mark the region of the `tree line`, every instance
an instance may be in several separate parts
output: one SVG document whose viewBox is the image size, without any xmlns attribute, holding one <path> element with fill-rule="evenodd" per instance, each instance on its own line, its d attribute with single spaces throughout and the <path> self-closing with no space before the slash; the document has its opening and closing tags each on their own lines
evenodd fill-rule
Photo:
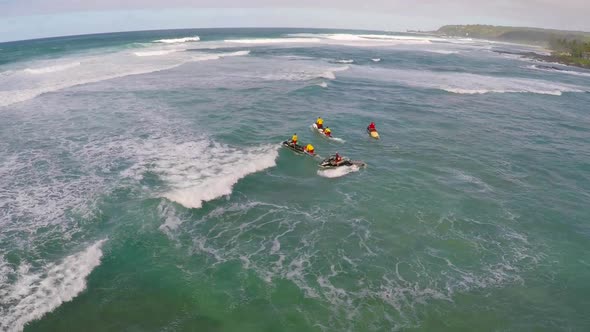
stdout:
<svg viewBox="0 0 590 332">
<path fill-rule="evenodd" d="M 559 38 L 555 38 L 550 41 L 550 46 L 553 50 L 558 52 L 569 53 L 570 56 L 578 58 L 590 58 L 590 41 L 586 41 L 575 39 Z"/>
</svg>

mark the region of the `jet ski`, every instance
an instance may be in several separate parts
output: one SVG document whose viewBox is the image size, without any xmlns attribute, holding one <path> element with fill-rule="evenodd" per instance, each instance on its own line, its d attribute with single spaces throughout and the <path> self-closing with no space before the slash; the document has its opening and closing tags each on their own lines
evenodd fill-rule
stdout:
<svg viewBox="0 0 590 332">
<path fill-rule="evenodd" d="M 334 139 L 335 138 L 330 135 L 327 135 L 324 131 L 324 129 L 318 128 L 317 124 L 316 123 L 312 124 L 312 129 L 313 129 L 323 136 L 330 139 Z"/>
<path fill-rule="evenodd" d="M 282 144 L 283 146 L 292 150 L 298 153 L 304 153 L 305 151 L 303 146 L 296 144 L 294 144 L 289 141 L 284 141 Z"/>
<path fill-rule="evenodd" d="M 361 161 L 355 161 L 345 158 L 343 158 L 339 164 L 336 164 L 335 159 L 333 156 L 323 160 L 319 165 L 320 167 L 325 168 L 334 168 L 346 166 L 347 167 L 355 166 L 360 167 L 365 167 L 366 165 L 367 164 Z"/>
<path fill-rule="evenodd" d="M 285 141 L 281 144 L 285 147 L 299 154 L 305 154 L 310 156 L 314 156 L 317 154 L 313 153 L 310 153 L 305 150 L 304 146 L 298 145 L 299 144 L 294 144 L 289 141 Z"/>
</svg>

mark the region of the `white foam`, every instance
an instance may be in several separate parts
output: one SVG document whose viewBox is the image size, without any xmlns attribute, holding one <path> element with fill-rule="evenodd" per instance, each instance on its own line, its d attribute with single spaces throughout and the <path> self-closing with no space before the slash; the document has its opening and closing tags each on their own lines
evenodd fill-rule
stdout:
<svg viewBox="0 0 590 332">
<path fill-rule="evenodd" d="M 101 240 L 93 244 L 81 252 L 68 256 L 58 264 L 50 263 L 38 271 L 34 271 L 28 264 L 22 264 L 17 271 L 17 280 L 0 293 L 0 329 L 4 331 L 21 331 L 27 323 L 42 317 L 64 303 L 72 300 L 86 288 L 86 279 L 93 269 L 99 265 L 102 254 L 101 248 L 105 240 Z"/>
<path fill-rule="evenodd" d="M 235 39 L 225 40 L 226 43 L 250 44 L 267 44 L 300 43 L 318 43 L 322 41 L 318 38 L 264 38 L 266 39 L 260 38 L 262 39 Z"/>
<path fill-rule="evenodd" d="M 161 202 L 158 208 L 159 213 L 162 218 L 166 221 L 159 228 L 162 232 L 169 234 L 177 229 L 183 222 L 176 214 L 173 206 L 165 202 Z"/>
<path fill-rule="evenodd" d="M 275 165 L 275 160 L 278 155 L 276 146 L 272 148 L 266 147 L 252 151 L 229 151 L 225 150 L 226 155 L 211 155 L 209 160 L 205 161 L 209 167 L 214 169 L 212 176 L 200 176 L 196 180 L 192 174 L 183 174 L 187 170 L 183 170 L 179 173 L 173 174 L 169 174 L 168 179 L 174 182 L 175 188 L 163 196 L 186 207 L 191 208 L 200 208 L 203 202 L 209 201 L 223 196 L 231 194 L 234 185 L 242 178 L 250 174 L 266 169 Z M 208 169 L 204 174 L 210 174 L 212 170 Z M 202 165 L 194 165 L 195 168 L 202 168 Z M 187 176 L 183 180 L 183 175 Z"/>
<path fill-rule="evenodd" d="M 201 54 L 194 56 L 191 57 L 191 61 L 201 61 L 214 60 L 218 60 L 227 57 L 232 57 L 245 56 L 250 54 L 250 50 L 246 50 L 242 51 L 230 52 L 225 53 L 209 54 Z"/>
<path fill-rule="evenodd" d="M 180 50 L 171 49 L 173 50 L 160 50 L 152 51 L 136 52 L 134 53 L 135 55 L 140 57 L 151 56 L 157 56 L 170 54 L 176 52 Z M 179 51 L 183 51 L 185 50 L 181 50 Z"/>
<path fill-rule="evenodd" d="M 564 90 L 559 89 L 506 89 L 502 88 L 498 89 L 473 89 L 451 88 L 443 88 L 443 90 L 453 93 L 458 94 L 465 94 L 472 95 L 476 94 L 499 93 L 527 93 L 544 94 L 557 96 L 561 96 Z M 582 92 L 584 91 L 578 90 L 565 90 L 567 92 Z"/>
<path fill-rule="evenodd" d="M 323 88 L 327 88 L 328 86 L 327 82 L 322 82 L 318 84 L 317 85 Z"/>
<path fill-rule="evenodd" d="M 36 68 L 28 68 L 24 69 L 24 72 L 35 75 L 41 74 L 45 74 L 57 72 L 69 69 L 80 66 L 81 62 L 70 62 L 72 63 L 58 64 L 52 65 L 44 67 Z"/>
<path fill-rule="evenodd" d="M 322 78 L 328 79 L 330 80 L 334 80 L 336 77 L 334 73 L 334 71 L 332 71 L 328 70 L 330 71 L 326 71 L 318 75 L 320 76 L 317 77 Z"/>
<path fill-rule="evenodd" d="M 351 173 L 359 171 L 359 167 L 355 165 L 351 166 L 334 168 L 332 169 L 318 170 L 317 173 L 320 176 L 328 178 L 336 178 L 344 176 Z"/>
<path fill-rule="evenodd" d="M 322 79 L 335 80 L 337 72 L 341 72 L 350 69 L 350 66 L 336 67 L 314 66 L 299 66 L 295 67 L 282 67 L 275 70 L 270 74 L 260 76 L 266 80 L 277 80 L 300 81 L 304 81 L 316 79 Z"/>
<path fill-rule="evenodd" d="M 564 69 L 559 70 L 548 68 L 538 67 L 540 66 L 534 65 L 529 65 L 531 66 L 526 66 L 526 68 L 531 69 L 547 72 L 560 74 L 564 74 L 577 76 L 586 77 L 590 77 L 590 72 L 582 72 Z"/>
<path fill-rule="evenodd" d="M 249 50 L 244 50 L 240 51 L 224 53 L 219 54 L 223 57 L 241 56 L 245 56 L 250 54 L 251 51 Z"/>
<path fill-rule="evenodd" d="M 366 67 L 357 68 L 349 74 L 359 77 L 365 77 L 372 80 L 379 80 L 398 83 L 406 86 L 429 89 L 437 89 L 456 94 L 476 94 L 499 93 L 528 93 L 554 95 L 558 96 L 565 92 L 582 92 L 589 91 L 590 89 L 579 86 L 569 84 L 533 79 L 510 77 L 490 76 L 475 74 L 451 72 L 450 73 L 442 72 L 406 70 Z"/>
<path fill-rule="evenodd" d="M 461 53 L 459 51 L 443 50 L 426 50 L 426 52 L 439 54 L 448 55 L 457 54 Z"/>
<path fill-rule="evenodd" d="M 379 58 L 372 58 L 371 60 L 374 62 L 379 62 L 382 60 Z"/>
<path fill-rule="evenodd" d="M 249 148 L 239 149 L 217 143 L 205 138 L 201 140 L 182 143 L 167 142 L 165 141 L 150 143 L 138 147 L 137 164 L 126 172 L 125 176 L 140 179 L 147 169 L 159 175 L 166 183 L 169 189 L 162 193 L 161 196 L 188 208 L 200 208 L 203 203 L 231 194 L 234 185 L 241 179 L 250 174 L 255 173 L 274 166 L 280 146 L 272 145 L 253 146 Z M 177 224 L 177 220 L 172 220 L 170 226 Z"/>
<path fill-rule="evenodd" d="M 170 39 L 163 39 L 152 41 L 155 43 L 162 43 L 169 44 L 180 43 L 195 42 L 200 41 L 200 37 L 196 36 L 192 36 L 194 37 L 189 37 Z"/>
<path fill-rule="evenodd" d="M 441 41 L 442 39 L 434 37 L 416 36 L 412 36 L 390 35 L 364 34 L 359 36 L 362 38 L 374 40 L 395 41 L 406 41 L 419 44 L 430 44 L 434 40 Z"/>
<path fill-rule="evenodd" d="M 334 61 L 338 63 L 347 64 L 354 63 L 354 60 L 350 59 L 346 59 L 348 60 L 340 60 Z"/>
<path fill-rule="evenodd" d="M 331 44 L 339 44 L 351 46 L 368 46 L 391 45 L 402 45 L 431 44 L 431 41 L 445 40 L 440 38 L 423 36 L 408 36 L 396 35 L 374 34 L 347 34 L 343 33 L 331 34 L 318 34 L 302 33 L 300 34 L 289 34 L 289 36 L 296 38 L 308 38 L 319 39 L 319 42 Z"/>
<path fill-rule="evenodd" d="M 52 66 L 13 72 L 0 76 L 0 107 L 28 100 L 43 94 L 79 85 L 93 83 L 133 75 L 144 74 L 173 68 L 189 62 L 221 59 L 225 57 L 247 55 L 250 51 L 243 51 L 224 53 L 216 53 L 178 52 L 174 50 L 151 49 L 147 49 L 136 53 L 121 52 L 79 57 L 78 61 Z M 30 75 L 33 70 L 38 74 L 44 73 L 46 75 Z M 49 75 L 59 70 L 59 75 Z M 76 65 L 80 63 L 84 65 Z"/>
<path fill-rule="evenodd" d="M 281 246 L 280 241 L 279 242 L 278 237 L 276 237 L 273 241 L 270 254 L 275 254 L 280 250 Z"/>
</svg>

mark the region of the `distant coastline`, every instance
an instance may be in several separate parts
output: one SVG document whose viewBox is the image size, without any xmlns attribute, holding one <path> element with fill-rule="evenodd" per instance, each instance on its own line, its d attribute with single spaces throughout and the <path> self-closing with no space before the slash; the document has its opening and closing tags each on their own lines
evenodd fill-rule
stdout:
<svg viewBox="0 0 590 332">
<path fill-rule="evenodd" d="M 590 69 L 590 32 L 546 29 L 522 27 L 514 27 L 483 25 L 448 25 L 442 27 L 435 31 L 429 33 L 442 36 L 483 39 L 524 44 L 545 47 L 551 50 L 551 55 L 546 55 L 529 52 L 516 54 L 541 61 L 552 62 Z"/>
</svg>

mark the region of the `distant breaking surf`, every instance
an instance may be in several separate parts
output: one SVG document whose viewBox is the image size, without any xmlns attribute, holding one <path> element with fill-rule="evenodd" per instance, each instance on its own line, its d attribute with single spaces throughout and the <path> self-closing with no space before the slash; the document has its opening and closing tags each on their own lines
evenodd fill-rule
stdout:
<svg viewBox="0 0 590 332">
<path fill-rule="evenodd" d="M 164 43 L 169 44 L 176 43 L 195 42 L 200 41 L 200 37 L 198 36 L 193 36 L 195 37 L 190 37 L 171 39 L 163 39 L 152 41 L 155 43 Z"/>
<path fill-rule="evenodd" d="M 260 39 L 232 39 L 224 40 L 224 42 L 229 43 L 252 44 L 267 44 L 288 43 L 318 43 L 322 41 L 318 38 L 268 38 L 264 39 L 262 38 Z"/>
</svg>

